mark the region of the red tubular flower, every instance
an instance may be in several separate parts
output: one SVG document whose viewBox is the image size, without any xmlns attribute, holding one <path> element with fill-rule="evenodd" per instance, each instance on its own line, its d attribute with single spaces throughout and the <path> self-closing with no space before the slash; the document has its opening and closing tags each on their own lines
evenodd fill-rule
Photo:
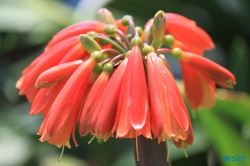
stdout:
<svg viewBox="0 0 250 166">
<path fill-rule="evenodd" d="M 182 140 L 186 140 L 188 134 L 187 132 L 191 125 L 187 111 L 181 95 L 171 74 L 168 70 L 160 60 L 155 53 L 149 53 L 147 56 L 147 63 L 149 86 L 150 97 L 151 109 L 151 128 L 154 135 L 156 137 L 160 140 L 159 141 L 167 139 L 172 139 L 176 140 L 180 139 Z"/>
<path fill-rule="evenodd" d="M 174 110 L 173 111 L 174 116 L 179 124 L 179 127 L 177 124 L 175 127 L 184 129 L 186 124 L 182 122 L 183 119 L 186 115 L 186 117 L 188 121 L 187 129 L 185 134 L 187 134 L 186 137 L 186 139 L 182 139 L 177 137 L 179 139 L 174 138 L 173 141 L 174 143 L 177 147 L 186 148 L 193 143 L 193 132 L 192 125 L 190 120 L 189 115 L 184 102 L 177 86 L 174 79 L 171 75 L 166 69 L 165 66 L 161 65 L 159 65 L 159 67 L 163 80 L 166 85 L 168 85 L 168 89 L 172 90 L 172 93 L 170 90 L 169 95 L 170 95 L 169 98 L 172 98 L 173 96 L 173 100 L 170 100 L 170 110 Z M 177 101 L 175 100 L 179 99 L 179 108 L 183 108 L 182 109 L 184 112 L 185 113 L 176 111 L 178 108 L 173 101 Z M 167 78 L 167 73 L 170 76 L 168 77 Z M 164 67 L 165 69 L 167 72 L 164 71 Z M 179 130 L 180 134 L 182 133 Z"/>
<path fill-rule="evenodd" d="M 192 68 L 189 64 L 182 62 L 181 62 L 182 74 L 184 85 L 185 95 L 189 104 L 192 109 L 198 109 L 201 107 L 207 108 L 211 108 L 215 104 L 216 94 L 216 86 L 214 81 L 207 77 L 203 75 L 198 71 Z"/>
<path fill-rule="evenodd" d="M 132 47 L 130 55 L 128 59 L 128 63 L 125 70 L 125 73 L 121 87 L 121 91 L 119 97 L 117 112 L 116 119 L 117 117 L 117 131 L 116 136 L 121 138 L 122 137 L 133 137 L 137 136 L 141 134 L 148 138 L 151 138 L 151 134 L 150 129 L 148 125 L 150 120 L 149 119 L 149 108 L 148 93 L 146 81 L 145 73 L 143 65 L 142 56 L 138 45 Z"/>
<path fill-rule="evenodd" d="M 35 84 L 36 80 L 41 73 L 46 70 L 58 64 L 66 53 L 74 46 L 80 43 L 78 37 L 75 37 L 68 39 L 59 43 L 53 47 L 50 48 L 50 50 L 46 51 L 42 54 L 35 60 L 31 63 L 31 65 L 26 68 L 23 72 L 23 76 L 17 81 L 16 86 L 20 90 L 19 94 L 22 95 L 26 95 L 27 99 L 31 102 L 34 98 L 39 89 L 35 87 Z"/>
<path fill-rule="evenodd" d="M 105 23 L 98 21 L 85 21 L 87 22 L 83 22 L 72 25 L 62 30 L 55 35 L 54 36 L 51 41 L 47 45 L 45 50 L 46 50 L 52 46 L 66 39 L 70 38 L 74 36 L 78 36 L 77 37 L 81 34 L 85 34 L 90 31 L 94 31 L 98 33 L 104 33 L 104 29 L 106 25 Z"/>
<path fill-rule="evenodd" d="M 113 135 L 114 130 L 112 130 L 114 124 L 117 107 L 119 94 L 120 93 L 121 85 L 125 73 L 125 69 L 127 64 L 127 59 L 126 57 L 123 61 L 115 71 L 109 81 L 107 85 L 103 91 L 93 111 L 95 114 L 96 118 L 95 122 L 93 126 L 93 135 L 94 135 L 99 138 L 104 138 L 102 139 L 106 140 L 112 135 Z M 79 123 L 79 132 L 82 136 L 83 135 L 81 127 L 82 127 L 81 123 Z"/>
<path fill-rule="evenodd" d="M 66 82 L 66 80 L 62 81 L 64 82 L 60 82 L 53 85 L 47 88 L 44 88 L 40 89 L 34 99 L 34 100 L 31 105 L 30 111 L 30 115 L 34 115 L 40 113 L 41 111 L 44 118 L 45 118 L 51 107 L 55 99 L 58 95 L 61 90 L 65 84 Z"/>
<path fill-rule="evenodd" d="M 47 141 L 52 144 L 59 146 L 59 147 L 65 145 L 70 147 L 69 143 L 70 136 L 72 132 L 74 142 L 76 146 L 78 145 L 75 139 L 74 133 L 78 115 L 80 110 L 81 102 L 88 84 L 88 80 L 91 74 L 93 68 L 96 62 L 96 59 L 101 59 L 98 57 L 100 53 L 94 53 L 95 57 L 91 56 L 88 60 L 81 64 L 77 69 L 71 76 L 56 98 L 51 107 L 38 133 L 40 135 L 42 135 L 40 141 Z"/>
<path fill-rule="evenodd" d="M 95 111 L 96 106 L 99 101 L 100 97 L 106 86 L 108 82 L 110 76 L 112 72 L 113 68 L 112 64 L 106 64 L 103 69 L 103 71 L 100 75 L 96 80 L 90 90 L 87 97 L 83 107 L 79 121 L 79 133 L 83 136 L 90 132 L 93 133 L 94 133 L 94 127 L 93 127 L 99 113 L 100 112 Z"/>
<path fill-rule="evenodd" d="M 178 47 L 185 51 L 196 53 L 198 55 L 202 55 L 205 50 L 215 48 L 212 40 L 206 32 L 197 26 L 195 22 L 187 18 L 177 14 L 171 13 L 166 13 L 166 17 L 168 21 L 166 28 L 166 32 L 171 34 L 176 39 L 171 47 L 174 48 Z M 195 70 L 187 63 L 179 62 L 181 63 L 182 75 L 184 83 L 185 94 L 188 102 L 191 108 L 195 109 L 199 109 L 200 107 L 211 108 L 215 103 L 216 93 L 216 89 L 215 82 L 210 79 L 205 77 L 201 74 Z"/>
<path fill-rule="evenodd" d="M 212 40 L 208 34 L 202 29 L 200 27 L 196 26 L 195 22 L 177 14 L 171 13 L 166 13 L 167 24 L 166 27 L 166 33 L 173 35 L 176 40 L 180 41 L 186 45 L 193 50 L 203 50 L 210 49 L 214 48 L 214 44 Z"/>
<path fill-rule="evenodd" d="M 82 60 L 78 60 L 76 61 L 70 62 L 62 64 L 59 65 L 51 68 L 43 72 L 38 78 L 36 82 L 35 86 L 39 88 L 43 88 L 44 89 L 40 89 L 35 97 L 33 102 L 31 106 L 30 113 L 32 115 L 42 112 L 44 117 L 48 114 L 47 113 L 51 106 L 54 100 L 64 85 L 65 83 L 71 75 L 83 62 Z M 44 88 L 47 87 L 49 88 Z"/>
<path fill-rule="evenodd" d="M 52 85 L 62 81 L 65 79 L 67 79 L 80 65 L 84 62 L 81 60 L 76 60 L 78 61 L 69 62 L 58 65 L 47 70 L 40 74 L 36 81 L 35 86 L 41 88 L 45 87 L 49 87 Z"/>
<path fill-rule="evenodd" d="M 190 65 L 194 69 L 198 71 L 203 74 L 203 75 L 216 82 L 216 84 L 217 84 L 223 88 L 233 88 L 233 85 L 237 83 L 236 82 L 234 75 L 231 72 L 217 64 L 203 57 L 202 57 L 190 52 L 183 52 L 181 58 L 180 56 L 180 60 Z"/>
</svg>

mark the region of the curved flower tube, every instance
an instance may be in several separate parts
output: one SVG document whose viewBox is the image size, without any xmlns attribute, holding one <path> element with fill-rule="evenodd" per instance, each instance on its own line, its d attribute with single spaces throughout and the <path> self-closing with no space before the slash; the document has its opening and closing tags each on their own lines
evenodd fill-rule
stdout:
<svg viewBox="0 0 250 166">
<path fill-rule="evenodd" d="M 172 139 L 179 140 L 177 139 L 185 140 L 187 137 L 187 131 L 189 127 L 189 116 L 188 116 L 185 105 L 182 102 L 182 98 L 174 80 L 171 74 L 161 61 L 156 55 L 155 53 L 149 53 L 147 56 L 147 63 L 149 86 L 150 97 L 151 109 L 151 128 L 154 135 L 156 137 L 160 140 Z"/>
<path fill-rule="evenodd" d="M 123 81 L 121 86 L 121 90 L 118 103 L 117 112 L 116 119 L 117 117 L 117 130 L 116 137 L 129 137 L 138 136 L 141 134 L 148 138 L 151 138 L 151 133 L 147 125 L 149 122 L 148 116 L 149 112 L 149 108 L 148 93 L 145 73 L 143 65 L 142 57 L 139 46 L 135 45 L 137 46 L 133 46 L 130 55 L 128 59 L 128 63 L 125 70 L 126 75 L 124 75 Z"/>
</svg>

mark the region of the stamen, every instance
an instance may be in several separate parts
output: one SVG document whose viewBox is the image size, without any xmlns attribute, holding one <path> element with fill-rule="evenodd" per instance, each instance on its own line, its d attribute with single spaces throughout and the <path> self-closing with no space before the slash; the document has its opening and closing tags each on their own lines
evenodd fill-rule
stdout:
<svg viewBox="0 0 250 166">
<path fill-rule="evenodd" d="M 95 137 L 94 135 L 88 143 L 89 144 L 91 144 L 92 140 L 93 141 Z"/>
<path fill-rule="evenodd" d="M 188 153 L 187 155 L 186 149 L 183 148 L 183 151 L 186 158 L 188 158 Z"/>
<path fill-rule="evenodd" d="M 61 160 L 64 152 L 65 146 L 66 145 L 63 145 L 62 148 L 62 150 L 59 158 L 58 161 L 59 163 Z"/>
</svg>

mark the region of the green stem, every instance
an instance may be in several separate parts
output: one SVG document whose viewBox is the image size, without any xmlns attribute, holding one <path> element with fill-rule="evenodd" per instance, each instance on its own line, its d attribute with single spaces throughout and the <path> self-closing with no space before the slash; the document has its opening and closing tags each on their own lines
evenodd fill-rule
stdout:
<svg viewBox="0 0 250 166">
<path fill-rule="evenodd" d="M 125 50 L 118 44 L 114 41 L 107 37 L 102 35 L 98 35 L 93 37 L 95 39 L 101 39 L 109 43 L 121 53 L 126 53 L 126 50 Z"/>
<path fill-rule="evenodd" d="M 170 158 L 168 158 L 168 152 L 167 144 L 164 142 L 162 142 L 158 144 L 158 140 L 156 139 L 150 140 L 152 139 L 148 139 L 142 136 L 138 136 L 137 139 L 133 139 L 133 146 L 134 154 L 136 162 L 136 166 L 171 166 L 171 163 Z M 167 157 L 168 159 L 168 161 L 167 162 Z M 138 160 L 139 158 L 139 162 Z"/>
</svg>

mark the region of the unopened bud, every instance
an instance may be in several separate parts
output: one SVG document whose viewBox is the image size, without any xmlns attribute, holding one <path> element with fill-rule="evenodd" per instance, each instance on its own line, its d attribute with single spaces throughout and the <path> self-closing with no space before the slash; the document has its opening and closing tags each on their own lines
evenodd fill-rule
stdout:
<svg viewBox="0 0 250 166">
<path fill-rule="evenodd" d="M 165 37 L 164 35 L 163 41 L 165 45 L 171 47 L 174 43 L 175 40 L 173 36 L 171 35 L 166 35 Z"/>
<path fill-rule="evenodd" d="M 133 46 L 138 45 L 139 47 L 142 43 L 142 39 L 139 37 L 134 37 L 131 41 L 131 45 Z"/>
<path fill-rule="evenodd" d="M 143 29 L 141 27 L 137 27 L 135 28 L 138 33 L 139 36 L 141 36 L 143 32 Z"/>
<path fill-rule="evenodd" d="M 110 24 L 106 26 L 104 30 L 107 34 L 111 35 L 115 33 L 116 33 L 116 26 L 112 24 Z"/>
<path fill-rule="evenodd" d="M 102 70 L 103 72 L 103 68 L 101 64 L 97 63 L 97 65 L 96 63 L 93 69 L 93 72 L 98 75 L 101 74 Z"/>
<path fill-rule="evenodd" d="M 145 45 L 144 47 L 143 45 L 142 51 L 142 55 L 146 55 L 151 52 L 155 52 L 154 48 L 150 45 Z"/>
<path fill-rule="evenodd" d="M 115 25 L 116 23 L 115 19 L 114 19 L 113 15 L 110 11 L 105 8 L 100 8 L 102 9 L 99 9 L 97 14 L 100 21 L 105 22 L 103 23 L 111 24 Z"/>
<path fill-rule="evenodd" d="M 125 16 L 124 15 L 122 19 L 122 23 L 124 26 L 128 26 L 129 24 L 129 20 L 133 19 L 132 16 L 126 15 Z"/>
<path fill-rule="evenodd" d="M 102 58 L 102 52 L 100 51 L 96 51 L 92 52 L 90 56 L 94 59 L 95 59 L 96 62 L 100 61 Z"/>
<path fill-rule="evenodd" d="M 172 57 L 176 58 L 174 59 L 179 59 L 182 55 L 182 50 L 179 48 L 175 48 L 173 49 L 172 50 Z"/>
<path fill-rule="evenodd" d="M 155 49 L 157 49 L 161 47 L 162 43 L 162 38 L 163 38 L 165 34 L 166 24 L 166 17 L 164 12 L 162 11 L 158 11 L 155 15 L 153 21 L 152 31 L 153 37 L 153 42 L 152 44 Z"/>
<path fill-rule="evenodd" d="M 110 63 L 106 63 L 103 68 L 103 72 L 104 71 L 110 74 L 113 70 L 113 65 Z"/>
<path fill-rule="evenodd" d="M 87 52 L 91 54 L 92 52 L 97 51 L 101 51 L 101 48 L 97 42 L 91 37 L 85 34 L 81 34 L 80 37 L 81 44 L 82 44 L 87 51 Z"/>
</svg>

